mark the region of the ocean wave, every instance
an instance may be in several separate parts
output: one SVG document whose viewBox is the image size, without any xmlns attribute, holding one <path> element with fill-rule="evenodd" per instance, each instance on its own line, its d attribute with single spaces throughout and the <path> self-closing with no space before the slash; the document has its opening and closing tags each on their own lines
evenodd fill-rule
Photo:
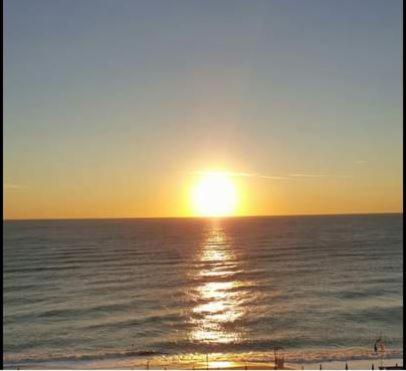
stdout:
<svg viewBox="0 0 406 371">
<path fill-rule="evenodd" d="M 72 368 L 84 368 L 83 362 L 90 366 L 93 362 L 97 362 L 100 367 L 104 364 L 99 361 L 113 361 L 120 365 L 120 361 L 131 360 L 136 363 L 143 364 L 148 359 L 150 364 L 165 364 L 166 366 L 183 364 L 205 363 L 207 353 L 203 353 L 195 352 L 191 353 L 185 352 L 176 354 L 159 351 L 149 350 L 133 350 L 111 351 L 108 350 L 103 352 L 93 352 L 78 354 L 61 354 L 53 355 L 45 353 L 26 356 L 15 354 L 6 355 L 3 359 L 5 368 L 14 367 L 27 364 L 39 367 L 43 364 L 49 364 L 61 362 L 69 362 Z M 290 351 L 283 349 L 279 349 L 279 354 L 283 354 L 286 364 L 299 364 L 316 363 L 321 364 L 334 361 L 345 362 L 360 360 L 364 360 L 379 361 L 379 355 L 370 348 L 359 348 L 341 349 L 316 349 L 304 351 Z M 270 346 L 267 350 L 238 352 L 220 352 L 210 353 L 209 358 L 210 362 L 228 361 L 244 363 L 248 365 L 251 363 L 269 363 L 274 361 L 274 348 Z M 388 350 L 385 354 L 385 359 L 392 359 L 403 358 L 403 350 L 400 348 Z"/>
</svg>

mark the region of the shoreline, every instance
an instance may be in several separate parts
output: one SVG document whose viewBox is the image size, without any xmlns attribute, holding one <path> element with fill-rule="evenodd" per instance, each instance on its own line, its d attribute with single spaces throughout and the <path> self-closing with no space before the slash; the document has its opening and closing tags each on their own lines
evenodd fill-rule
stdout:
<svg viewBox="0 0 406 371">
<path fill-rule="evenodd" d="M 108 370 L 112 369 L 129 370 L 271 370 L 275 369 L 275 363 L 271 361 L 257 362 L 232 361 L 220 360 L 209 361 L 208 364 L 204 361 L 168 361 L 153 359 L 146 359 L 140 360 L 128 359 L 119 361 L 115 360 L 91 361 L 72 361 L 29 363 L 25 364 L 3 365 L 5 370 L 56 370 L 60 369 L 67 370 L 81 370 L 85 369 L 96 370 Z M 340 360 L 336 360 L 320 362 L 285 363 L 283 369 L 288 370 L 320 370 L 320 363 L 323 370 L 344 370 L 347 362 L 349 370 L 371 370 L 373 364 L 375 370 L 379 370 L 381 360 L 377 359 L 366 358 L 346 361 Z M 403 358 L 395 357 L 397 358 L 388 358 L 383 360 L 383 366 L 404 366 Z"/>
</svg>

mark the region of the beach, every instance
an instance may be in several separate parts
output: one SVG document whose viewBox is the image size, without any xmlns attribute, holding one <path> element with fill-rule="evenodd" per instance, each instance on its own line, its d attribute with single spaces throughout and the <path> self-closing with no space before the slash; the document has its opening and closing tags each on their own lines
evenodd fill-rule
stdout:
<svg viewBox="0 0 406 371">
<path fill-rule="evenodd" d="M 269 370 L 275 369 L 275 363 L 271 361 L 265 362 L 252 362 L 232 361 L 220 360 L 215 356 L 216 360 L 212 360 L 207 363 L 202 359 L 198 360 L 196 356 L 192 356 L 190 360 L 168 359 L 131 360 L 116 362 L 115 361 L 99 363 L 87 362 L 73 364 L 68 362 L 50 363 L 28 365 L 22 365 L 18 367 L 20 370 L 29 369 L 109 369 L 136 370 L 169 370 L 173 369 L 188 370 Z M 371 370 L 373 365 L 375 370 L 378 370 L 381 364 L 379 359 L 359 359 L 348 362 L 338 361 L 334 361 L 319 363 L 286 363 L 282 369 L 291 370 L 320 370 L 320 364 L 323 370 L 344 370 L 347 364 L 349 370 Z M 397 358 L 392 359 L 385 359 L 383 363 L 384 367 L 387 366 L 403 365 L 403 359 Z"/>
</svg>

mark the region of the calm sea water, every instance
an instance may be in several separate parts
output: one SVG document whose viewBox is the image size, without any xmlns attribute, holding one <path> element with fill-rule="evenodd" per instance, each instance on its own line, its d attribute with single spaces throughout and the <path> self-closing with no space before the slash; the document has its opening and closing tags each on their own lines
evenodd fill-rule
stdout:
<svg viewBox="0 0 406 371">
<path fill-rule="evenodd" d="M 386 215 L 234 218 L 213 220 L 189 219 L 39 221 L 4 222 L 3 278 L 4 300 L 4 362 L 6 367 L 145 367 L 145 359 L 170 368 L 173 361 L 190 362 L 206 354 L 213 359 L 232 359 L 247 362 L 265 362 L 273 359 L 272 348 L 282 346 L 286 362 L 299 363 L 377 357 L 373 352 L 374 341 L 381 334 L 387 343 L 386 357 L 402 358 L 403 301 L 402 296 L 403 235 L 402 214 Z"/>
</svg>

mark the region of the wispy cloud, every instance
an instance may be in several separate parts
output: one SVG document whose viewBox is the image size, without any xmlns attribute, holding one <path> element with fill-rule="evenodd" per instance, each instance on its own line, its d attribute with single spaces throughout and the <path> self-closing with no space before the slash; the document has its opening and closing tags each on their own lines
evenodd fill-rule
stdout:
<svg viewBox="0 0 406 371">
<path fill-rule="evenodd" d="M 347 175 L 341 175 L 323 174 L 307 174 L 299 173 L 295 173 L 293 174 L 289 174 L 289 177 L 300 178 L 317 178 L 334 179 L 338 179 L 351 178 Z"/>
<path fill-rule="evenodd" d="M 278 180 L 289 180 L 289 178 L 285 176 L 276 176 L 268 175 L 256 174 L 257 177 L 265 179 Z"/>
<path fill-rule="evenodd" d="M 257 173 L 236 172 L 224 171 L 219 171 L 223 174 L 233 177 L 254 177 L 267 179 L 280 180 L 284 180 L 289 178 L 283 176 L 265 175 Z M 216 171 L 193 171 L 192 174 L 204 175 L 216 173 Z"/>
<path fill-rule="evenodd" d="M 251 177 L 264 179 L 275 180 L 280 180 L 297 181 L 301 178 L 349 178 L 345 175 L 336 175 L 318 174 L 314 174 L 294 173 L 287 175 L 269 175 L 258 173 L 236 172 L 225 171 L 221 171 L 222 174 L 233 177 Z M 193 174 L 203 175 L 216 173 L 216 171 L 192 171 Z"/>
<path fill-rule="evenodd" d="M 293 177 L 308 178 L 323 178 L 328 177 L 327 175 L 323 174 L 307 174 L 299 173 L 295 173 L 293 174 L 289 174 L 289 177 Z"/>
<path fill-rule="evenodd" d="M 358 165 L 362 165 L 367 163 L 367 161 L 363 160 L 357 160 L 353 162 Z"/>
<path fill-rule="evenodd" d="M 17 184 L 13 184 L 5 183 L 7 184 L 3 184 L 3 188 L 5 189 L 16 190 L 26 189 L 28 187 L 26 186 Z"/>
<path fill-rule="evenodd" d="M 243 177 L 252 177 L 256 175 L 257 174 L 251 173 L 239 172 L 221 171 L 193 171 L 190 173 L 200 175 L 205 175 L 219 173 L 224 174 L 228 176 Z"/>
</svg>

